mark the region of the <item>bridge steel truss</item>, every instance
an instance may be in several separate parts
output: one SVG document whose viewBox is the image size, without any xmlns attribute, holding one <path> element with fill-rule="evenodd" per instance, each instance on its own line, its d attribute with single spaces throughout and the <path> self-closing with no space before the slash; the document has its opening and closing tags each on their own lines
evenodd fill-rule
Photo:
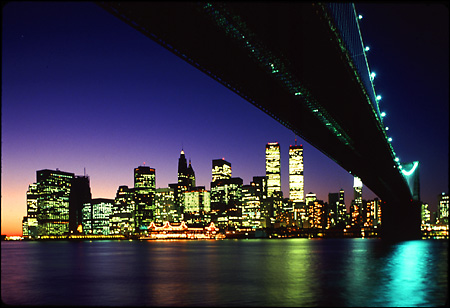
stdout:
<svg viewBox="0 0 450 308">
<path fill-rule="evenodd" d="M 359 177 L 382 201 L 382 237 L 388 239 L 409 239 L 420 238 L 420 201 L 413 201 L 410 190 L 395 158 L 395 154 L 389 142 L 380 115 L 372 83 L 368 84 L 369 73 L 367 62 L 358 61 L 358 51 L 349 42 L 363 49 L 359 29 L 352 29 L 358 24 L 351 4 L 329 4 L 294 2 L 138 2 L 129 1 L 125 2 L 96 2 L 100 6 L 214 79 L 263 111 L 315 147 L 350 173 Z M 357 30 L 359 41 L 354 37 Z"/>
</svg>

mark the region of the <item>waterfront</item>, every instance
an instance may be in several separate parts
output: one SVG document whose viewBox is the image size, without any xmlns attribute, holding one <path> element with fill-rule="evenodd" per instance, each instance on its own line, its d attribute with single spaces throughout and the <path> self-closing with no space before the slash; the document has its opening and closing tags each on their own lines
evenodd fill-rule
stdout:
<svg viewBox="0 0 450 308">
<path fill-rule="evenodd" d="M 252 240 L 150 241 L 2 241 L 2 269 L 1 286 L 2 302 L 12 305 L 141 306 L 440 306 L 446 303 L 448 284 L 448 240 L 419 240 L 388 244 L 378 239 L 251 239 Z"/>
</svg>

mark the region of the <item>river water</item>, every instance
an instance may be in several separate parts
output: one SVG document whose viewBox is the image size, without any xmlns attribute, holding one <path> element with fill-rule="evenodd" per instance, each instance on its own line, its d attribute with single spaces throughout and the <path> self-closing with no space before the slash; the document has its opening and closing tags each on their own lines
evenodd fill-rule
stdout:
<svg viewBox="0 0 450 308">
<path fill-rule="evenodd" d="M 3 302 L 10 305 L 117 306 L 311 306 L 444 306 L 448 300 L 448 240 L 419 240 L 389 244 L 377 239 L 250 239 L 246 240 L 151 241 L 7 241 L 1 242 L 1 297 Z"/>
</svg>

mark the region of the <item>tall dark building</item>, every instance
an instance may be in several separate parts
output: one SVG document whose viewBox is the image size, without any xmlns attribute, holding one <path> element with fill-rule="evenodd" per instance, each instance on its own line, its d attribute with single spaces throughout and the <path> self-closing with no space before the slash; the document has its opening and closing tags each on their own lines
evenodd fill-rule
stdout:
<svg viewBox="0 0 450 308">
<path fill-rule="evenodd" d="M 328 212 L 331 226 L 335 226 L 336 225 L 338 220 L 339 202 L 339 193 L 329 193 L 328 196 Z"/>
<path fill-rule="evenodd" d="M 195 178 L 195 173 L 193 169 L 191 164 L 191 160 L 189 160 L 189 164 L 187 168 L 187 177 L 188 187 L 191 188 L 192 188 L 196 186 L 195 183 L 196 183 Z"/>
<path fill-rule="evenodd" d="M 176 210 L 177 214 L 174 215 L 177 217 L 182 218 L 184 211 L 184 192 L 188 191 L 193 187 L 195 187 L 195 173 L 189 160 L 189 166 L 188 166 L 184 151 L 182 150 L 179 157 L 178 162 L 178 183 L 169 184 L 169 187 L 174 190 L 174 206 Z"/>
<path fill-rule="evenodd" d="M 72 182 L 72 186 L 69 203 L 69 231 L 72 233 L 78 233 L 79 226 L 82 225 L 82 214 L 83 204 L 91 202 L 92 197 L 90 187 L 90 182 L 89 177 L 85 175 L 86 176 L 74 176 Z"/>
<path fill-rule="evenodd" d="M 211 182 L 211 210 L 217 211 L 221 213 L 225 212 L 232 209 L 237 209 L 241 207 L 242 190 L 243 180 L 238 177 L 234 177 L 227 179 L 221 179 Z"/>
<path fill-rule="evenodd" d="M 180 156 L 178 160 L 178 183 L 181 183 L 187 185 L 187 160 L 186 160 L 184 151 L 182 150 L 180 154 Z"/>
</svg>

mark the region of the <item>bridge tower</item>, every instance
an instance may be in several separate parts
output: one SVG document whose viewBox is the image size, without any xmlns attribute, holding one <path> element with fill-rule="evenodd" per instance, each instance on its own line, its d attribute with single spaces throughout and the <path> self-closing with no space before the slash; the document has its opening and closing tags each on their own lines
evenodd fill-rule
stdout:
<svg viewBox="0 0 450 308">
<path fill-rule="evenodd" d="M 415 161 L 410 163 L 401 164 L 401 172 L 407 183 L 411 193 L 412 197 L 410 200 L 402 201 L 383 201 L 382 208 L 382 214 L 381 237 L 388 240 L 406 240 L 421 239 L 421 231 L 420 227 L 421 223 L 421 209 L 420 192 L 419 169 L 419 161 Z"/>
</svg>

